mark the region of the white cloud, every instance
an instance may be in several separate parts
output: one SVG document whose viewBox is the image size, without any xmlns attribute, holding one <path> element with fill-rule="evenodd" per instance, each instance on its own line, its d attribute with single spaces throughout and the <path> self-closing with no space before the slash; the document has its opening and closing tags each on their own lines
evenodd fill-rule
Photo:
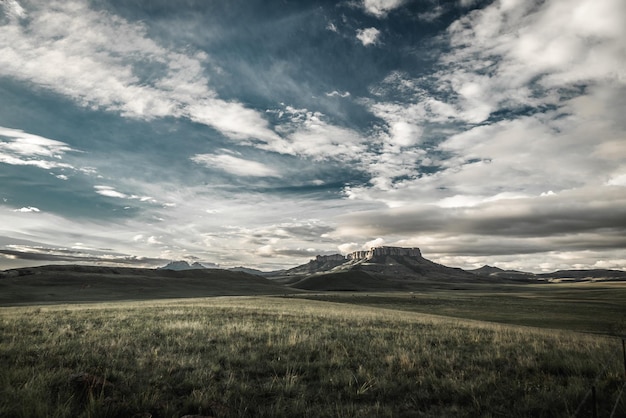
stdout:
<svg viewBox="0 0 626 418">
<path fill-rule="evenodd" d="M 328 122 L 325 115 L 320 112 L 313 112 L 306 109 L 296 109 L 287 105 L 284 110 L 275 111 L 281 119 L 281 123 L 277 129 L 282 137 L 267 144 L 258 145 L 260 148 L 278 153 L 310 157 L 316 160 L 334 159 L 341 161 L 359 161 L 366 149 L 367 140 L 357 132 L 351 129 L 334 125 Z"/>
<path fill-rule="evenodd" d="M 183 53 L 163 47 L 147 37 L 146 27 L 140 23 L 132 23 L 103 11 L 90 10 L 86 1 L 53 1 L 40 3 L 28 13 L 30 19 L 0 25 L 0 75 L 30 82 L 68 97 L 83 106 L 117 112 L 126 117 L 148 119 L 158 117 L 184 117 L 211 126 L 231 138 L 239 140 L 246 138 L 272 139 L 276 137 L 259 112 L 247 108 L 240 103 L 221 100 L 209 86 L 203 69 L 208 57 L 203 53 Z M 142 68 L 150 68 L 164 75 L 155 80 L 143 79 L 141 73 Z"/>
<path fill-rule="evenodd" d="M 149 196 L 143 196 L 132 194 L 128 194 L 117 191 L 114 187 L 110 186 L 102 185 L 95 185 L 94 188 L 97 194 L 108 197 L 123 199 L 137 200 L 141 202 L 146 202 L 156 204 L 160 203 L 157 200 Z M 127 209 L 131 207 L 126 207 Z"/>
<path fill-rule="evenodd" d="M 332 97 L 339 97 L 343 98 L 350 97 L 351 93 L 347 91 L 342 93 L 336 90 L 333 91 L 325 94 L 327 95 L 325 96 Z"/>
<path fill-rule="evenodd" d="M 626 173 L 622 174 L 619 174 L 611 178 L 610 179 L 607 183 L 607 185 L 614 186 L 619 186 L 626 187 Z"/>
<path fill-rule="evenodd" d="M 391 11 L 398 8 L 404 4 L 407 0 L 363 0 L 362 7 L 366 12 L 379 18 L 383 18 Z"/>
<path fill-rule="evenodd" d="M 6 16 L 12 21 L 22 19 L 26 17 L 26 12 L 19 3 L 15 0 L 4 0 L 0 2 L 0 11 L 3 11 Z"/>
<path fill-rule="evenodd" d="M 160 237 L 153 236 L 149 236 L 147 240 L 147 244 L 152 245 L 161 245 L 164 243 L 159 240 Z"/>
<path fill-rule="evenodd" d="M 191 120 L 214 127 L 228 137 L 245 143 L 246 139 L 253 138 L 260 139 L 267 142 L 279 140 L 279 136 L 268 127 L 268 122 L 255 110 L 249 109 L 236 102 L 227 102 L 216 99 L 201 100 L 188 106 L 186 113 Z"/>
<path fill-rule="evenodd" d="M 458 64 L 467 69 L 476 69 L 485 63 L 495 65 L 489 75 L 496 76 L 492 83 L 514 89 L 525 85 L 536 77 L 545 88 L 556 88 L 569 84 L 598 80 L 615 80 L 624 83 L 626 74 L 623 64 L 626 54 L 623 46 L 626 41 L 626 29 L 623 24 L 626 14 L 626 4 L 619 0 L 609 0 L 599 3 L 592 0 L 552 0 L 535 7 L 533 2 L 497 2 L 480 11 L 474 11 L 450 26 L 451 43 L 455 48 L 445 61 Z"/>
<path fill-rule="evenodd" d="M 116 191 L 113 187 L 100 185 L 97 185 L 93 187 L 96 189 L 96 193 L 97 193 L 103 196 L 116 198 L 125 199 L 129 197 L 129 196 L 123 193 Z"/>
<path fill-rule="evenodd" d="M 362 249 L 362 246 L 357 243 L 353 242 L 349 242 L 351 243 L 344 243 L 337 246 L 338 249 L 341 254 L 346 255 L 351 253 Z"/>
<path fill-rule="evenodd" d="M 30 207 L 24 207 L 17 209 L 14 210 L 14 212 L 29 213 L 36 212 L 40 212 L 40 208 L 39 210 L 38 208 L 29 206 Z"/>
<path fill-rule="evenodd" d="M 382 246 L 386 243 L 384 239 L 379 237 L 373 240 L 369 241 L 364 244 L 362 248 L 365 250 L 369 250 L 369 249 Z"/>
<path fill-rule="evenodd" d="M 68 152 L 74 152 L 75 150 L 65 143 L 36 135 L 30 134 L 20 130 L 0 127 L 0 163 L 15 165 L 33 166 L 45 169 L 63 168 L 66 169 L 75 169 L 69 164 L 61 162 L 64 156 Z"/>
<path fill-rule="evenodd" d="M 259 177 L 281 177 L 281 174 L 276 170 L 266 165 L 259 162 L 244 159 L 225 154 L 198 154 L 190 158 L 193 161 L 211 168 L 216 168 L 238 176 Z"/>
<path fill-rule="evenodd" d="M 364 29 L 357 29 L 356 34 L 356 38 L 365 46 L 374 45 L 378 43 L 378 39 L 380 35 L 380 31 L 377 28 L 371 27 Z"/>
</svg>

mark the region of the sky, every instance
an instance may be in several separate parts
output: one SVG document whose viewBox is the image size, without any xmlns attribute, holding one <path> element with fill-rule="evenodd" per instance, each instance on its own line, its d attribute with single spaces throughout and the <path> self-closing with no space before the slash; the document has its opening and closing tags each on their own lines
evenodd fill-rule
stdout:
<svg viewBox="0 0 626 418">
<path fill-rule="evenodd" d="M 426 258 L 451 266 L 471 269 L 486 265 L 536 272 L 578 268 L 626 269 L 626 29 L 626 3 L 622 0 L 227 0 L 0 0 L 0 269 L 59 263 L 156 267 L 175 259 L 227 267 L 242 266 L 270 270 L 301 265 L 319 254 L 347 253 L 379 245 L 419 247 Z"/>
</svg>

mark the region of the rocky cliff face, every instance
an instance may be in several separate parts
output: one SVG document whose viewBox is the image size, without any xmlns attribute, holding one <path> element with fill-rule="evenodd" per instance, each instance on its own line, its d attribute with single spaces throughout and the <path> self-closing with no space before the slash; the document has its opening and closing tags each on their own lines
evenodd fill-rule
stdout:
<svg viewBox="0 0 626 418">
<path fill-rule="evenodd" d="M 326 256 L 321 255 L 317 255 L 315 261 L 319 263 L 334 262 L 344 262 L 347 260 L 346 259 L 343 255 L 339 254 L 334 254 L 332 255 L 324 255 Z"/>
<path fill-rule="evenodd" d="M 413 248 L 391 247 L 384 246 L 382 247 L 371 248 L 369 251 L 357 251 L 352 253 L 347 256 L 348 260 L 356 261 L 360 261 L 362 260 L 366 261 L 371 260 L 377 257 L 386 256 L 416 257 L 421 257 L 421 252 L 419 248 Z"/>
<path fill-rule="evenodd" d="M 298 274 L 310 274 L 330 270 L 345 263 L 347 260 L 343 255 L 339 254 L 335 254 L 331 255 L 319 255 L 313 260 L 309 261 L 309 263 L 290 269 L 285 272 L 289 275 Z"/>
</svg>

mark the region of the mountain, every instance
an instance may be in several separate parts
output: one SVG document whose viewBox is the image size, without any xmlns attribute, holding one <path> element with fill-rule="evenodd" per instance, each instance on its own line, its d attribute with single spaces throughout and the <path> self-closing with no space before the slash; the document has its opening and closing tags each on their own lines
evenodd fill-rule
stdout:
<svg viewBox="0 0 626 418">
<path fill-rule="evenodd" d="M 190 265 L 187 261 L 173 261 L 164 266 L 157 269 L 164 270 L 173 270 L 177 271 L 190 270 L 209 269 L 218 268 L 218 265 L 211 263 L 210 268 L 197 262 Z"/>
<path fill-rule="evenodd" d="M 306 264 L 287 270 L 280 275 L 274 278 L 280 282 L 300 289 L 324 291 L 329 290 L 405 290 L 414 289 L 425 282 L 470 283 L 477 283 L 493 281 L 501 282 L 502 279 L 478 275 L 456 268 L 448 267 L 431 261 L 423 257 L 419 248 L 384 247 L 374 247 L 368 251 L 360 251 L 354 252 L 345 257 L 339 254 L 327 256 L 318 256 Z"/>
<path fill-rule="evenodd" d="M 347 261 L 346 257 L 340 254 L 334 254 L 332 255 L 319 255 L 308 263 L 300 266 L 295 267 L 286 271 L 282 272 L 282 274 L 289 275 L 293 275 L 310 274 L 326 272 L 331 270 L 346 263 Z"/>
</svg>

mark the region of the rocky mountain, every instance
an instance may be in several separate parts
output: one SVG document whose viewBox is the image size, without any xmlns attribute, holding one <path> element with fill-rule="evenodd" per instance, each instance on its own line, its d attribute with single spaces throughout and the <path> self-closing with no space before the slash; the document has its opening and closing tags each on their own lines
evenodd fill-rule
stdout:
<svg viewBox="0 0 626 418">
<path fill-rule="evenodd" d="M 327 272 L 346 263 L 347 262 L 347 258 L 340 254 L 335 254 L 331 255 L 317 255 L 316 258 L 303 265 L 295 267 L 284 272 L 285 275 L 293 275 L 310 274 Z"/>
<path fill-rule="evenodd" d="M 431 261 L 423 257 L 419 248 L 407 248 L 383 246 L 372 248 L 367 251 L 357 251 L 345 256 L 338 254 L 327 256 L 318 256 L 306 264 L 287 270 L 277 279 L 294 287 L 309 290 L 400 290 L 408 288 L 417 283 L 426 281 L 467 282 L 477 283 L 483 281 L 495 280 L 502 281 L 498 278 L 492 278 L 480 276 L 467 272 L 461 269 L 448 267 Z"/>
</svg>

